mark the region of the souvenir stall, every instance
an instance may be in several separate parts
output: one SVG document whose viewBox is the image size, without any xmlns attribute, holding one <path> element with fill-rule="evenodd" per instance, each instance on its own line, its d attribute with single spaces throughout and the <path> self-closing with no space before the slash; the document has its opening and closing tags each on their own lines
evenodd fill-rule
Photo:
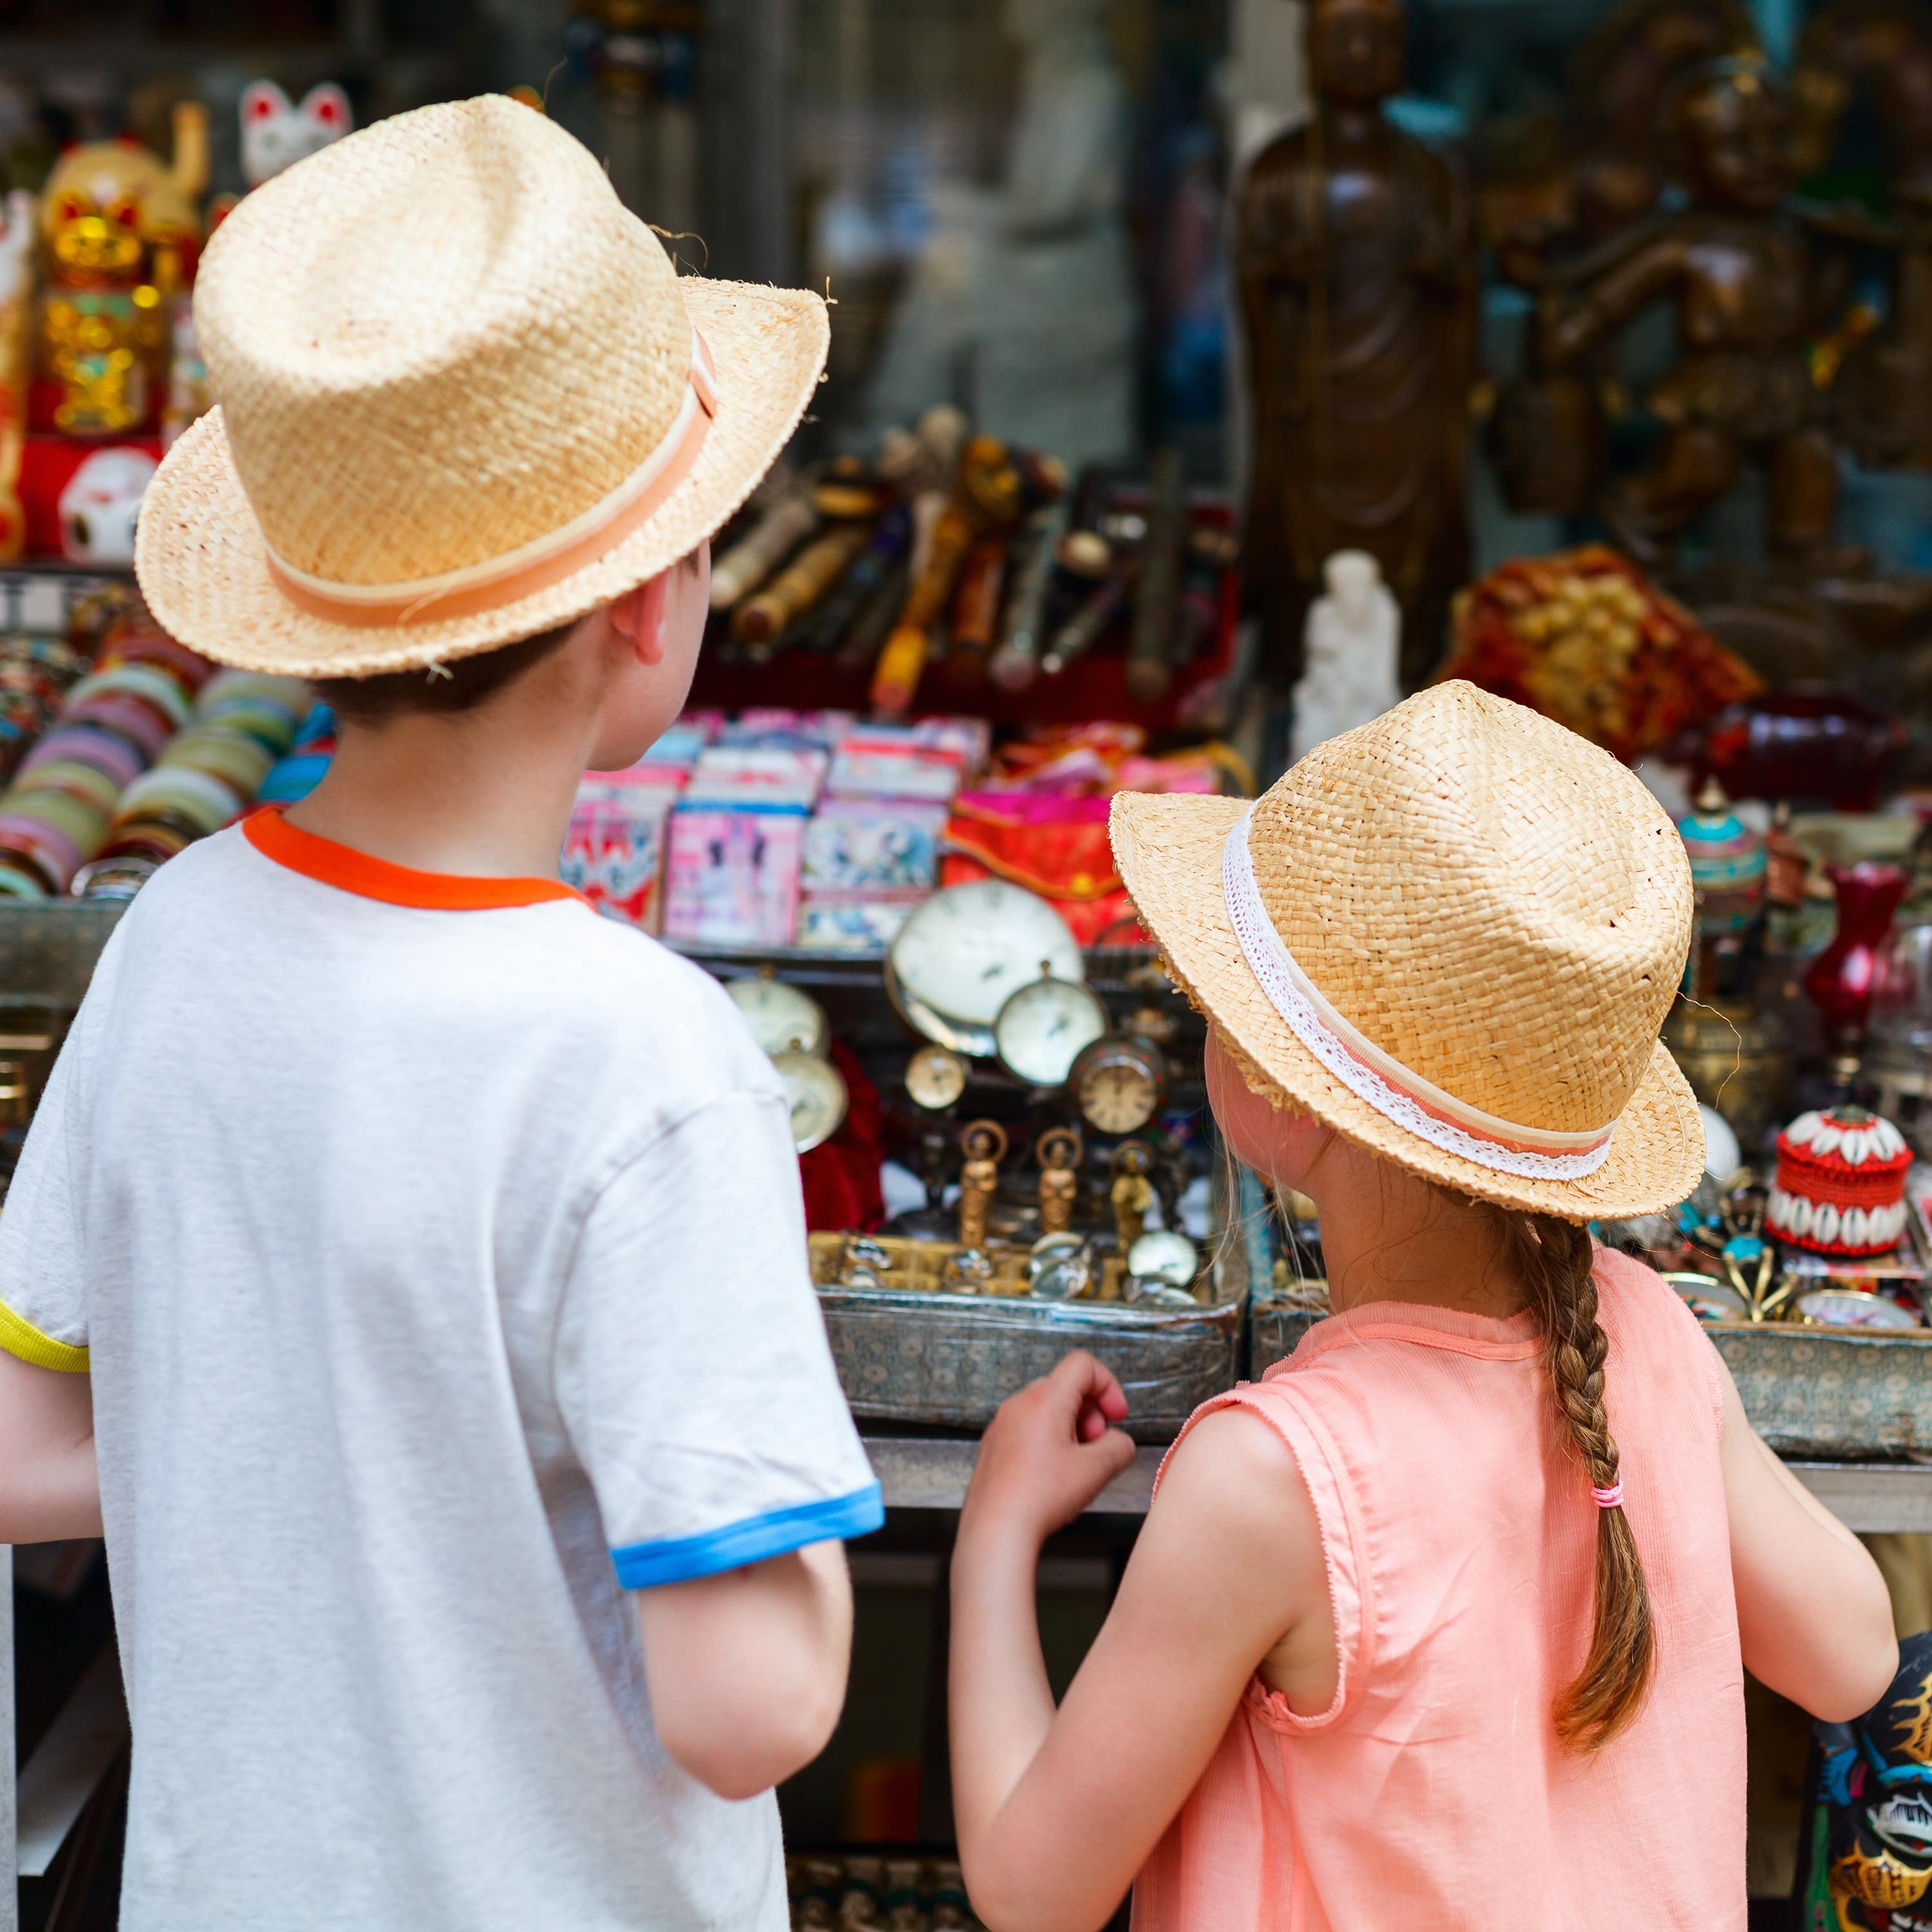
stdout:
<svg viewBox="0 0 1932 1932">
<path fill-rule="evenodd" d="M 1171 988 L 1119 883 L 1105 826 L 1120 790 L 1254 792 L 1291 760 L 1435 676 L 1465 676 L 1563 722 L 1637 768 L 1679 826 L 1699 894 L 1696 944 L 1665 1038 L 1706 1108 L 1710 1172 L 1681 1209 L 1596 1232 L 1666 1275 L 1729 1361 L 1755 1426 L 1854 1528 L 1886 1536 L 1903 1619 L 1932 1496 L 1932 585 L 1930 526 L 1924 139 L 1932 28 L 1912 6 L 1822 5 L 1792 46 L 1790 98 L 1744 6 L 1658 0 L 1540 26 L 1505 58 L 1443 0 L 1236 0 L 1226 9 L 760 0 L 756 5 L 580 9 L 494 83 L 584 131 L 686 265 L 830 286 L 837 307 L 823 406 L 714 548 L 712 622 L 688 712 L 638 766 L 584 778 L 560 867 L 594 906 L 696 958 L 722 980 L 790 1088 L 816 1281 L 839 1373 L 887 1496 L 888 1528 L 854 1552 L 860 1612 L 851 1710 L 835 1749 L 785 1792 L 796 1924 L 932 1932 L 975 1924 L 950 1852 L 944 1715 L 944 1556 L 982 1426 L 1004 1397 L 1082 1346 L 1126 1385 L 1139 1461 L 1051 1551 L 1042 1580 L 1049 1665 L 1064 1681 L 1104 1612 L 1165 1444 L 1201 1400 L 1282 1359 L 1328 1306 L 1318 1222 L 1226 1159 L 1205 1113 L 1202 1023 Z M 404 80 L 308 67 L 207 106 L 190 98 L 70 147 L 9 198 L 0 272 L 0 1186 L 112 922 L 158 866 L 255 806 L 302 797 L 327 768 L 332 725 L 298 685 L 217 671 L 154 626 L 127 571 L 140 493 L 167 442 L 210 403 L 190 306 L 198 254 L 235 196 L 408 93 Z M 92 1551 L 20 1552 L 23 1637 L 64 1660 L 22 1706 L 23 1895 L 38 1924 L 111 1865 L 114 1679 L 84 1675 L 106 1611 Z M 1850 1786 L 1813 1817 L 1826 1889 L 1875 1905 L 1898 1878 L 1860 1835 Z M 1754 1890 L 1789 1892 L 1801 1833 L 1795 1797 L 1753 1844 Z M 98 1762 L 57 1803 L 34 1773 L 86 1734 Z M 1520 61 L 1509 102 L 1484 76 Z"/>
</svg>

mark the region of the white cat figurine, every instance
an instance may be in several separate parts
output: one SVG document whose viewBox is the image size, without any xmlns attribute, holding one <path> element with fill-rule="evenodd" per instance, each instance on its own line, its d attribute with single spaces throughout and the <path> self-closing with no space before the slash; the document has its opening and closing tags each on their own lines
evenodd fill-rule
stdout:
<svg viewBox="0 0 1932 1932">
<path fill-rule="evenodd" d="M 250 188 L 256 187 L 351 131 L 352 118 L 349 100 L 341 87 L 332 82 L 322 82 L 310 88 L 298 104 L 292 103 L 279 85 L 266 80 L 250 82 L 242 94 L 239 112 L 242 170 Z"/>
</svg>

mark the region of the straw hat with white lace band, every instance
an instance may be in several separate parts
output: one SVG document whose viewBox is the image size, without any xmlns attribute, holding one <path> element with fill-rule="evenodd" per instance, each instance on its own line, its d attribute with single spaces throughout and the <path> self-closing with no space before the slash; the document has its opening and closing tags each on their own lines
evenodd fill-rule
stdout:
<svg viewBox="0 0 1932 1932">
<path fill-rule="evenodd" d="M 1266 914 L 1256 883 L 1247 843 L 1252 809 L 1228 832 L 1223 850 L 1222 884 L 1232 923 L 1253 975 L 1297 1038 L 1355 1094 L 1390 1120 L 1435 1146 L 1502 1173 L 1559 1180 L 1581 1178 L 1600 1166 L 1608 1155 L 1616 1122 L 1580 1133 L 1555 1132 L 1508 1121 L 1460 1101 L 1390 1056 L 1339 1014 L 1300 968 Z"/>
<path fill-rule="evenodd" d="M 1118 795 L 1109 824 L 1120 874 L 1171 974 L 1229 1047 L 1250 1085 L 1399 1165 L 1464 1194 L 1577 1220 L 1620 1218 L 1666 1208 L 1688 1195 L 1703 1169 L 1702 1126 L 1688 1085 L 1658 1038 L 1689 946 L 1692 896 L 1683 844 L 1665 813 L 1627 769 L 1561 726 L 1464 682 L 1432 686 L 1370 724 L 1316 748 L 1256 802 L 1186 795 Z"/>
</svg>

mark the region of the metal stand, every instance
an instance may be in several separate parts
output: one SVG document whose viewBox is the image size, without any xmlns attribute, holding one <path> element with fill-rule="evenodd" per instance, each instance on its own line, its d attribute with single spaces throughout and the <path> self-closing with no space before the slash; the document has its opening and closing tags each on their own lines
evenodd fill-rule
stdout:
<svg viewBox="0 0 1932 1932">
<path fill-rule="evenodd" d="M 1856 1532 L 1932 1532 L 1932 1465 L 1792 1462 L 1792 1471 L 1846 1526 Z M 961 1507 L 978 1451 L 976 1438 L 867 1436 L 863 1439 L 890 1508 L 953 1510 Z M 1144 1514 L 1164 1449 L 1144 1446 L 1132 1466 L 1097 1497 L 1089 1513 L 1101 1515 Z"/>
</svg>

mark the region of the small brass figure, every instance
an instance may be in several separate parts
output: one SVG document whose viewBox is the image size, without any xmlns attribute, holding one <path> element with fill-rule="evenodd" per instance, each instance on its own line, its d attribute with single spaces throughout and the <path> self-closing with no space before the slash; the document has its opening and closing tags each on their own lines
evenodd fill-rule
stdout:
<svg viewBox="0 0 1932 1932">
<path fill-rule="evenodd" d="M 1070 1227 L 1078 1192 L 1078 1171 L 1084 1148 L 1078 1130 L 1070 1127 L 1054 1127 L 1040 1136 L 1036 1150 L 1040 1168 L 1038 1201 L 1040 1233 L 1043 1235 L 1064 1232 Z"/>
<path fill-rule="evenodd" d="M 1119 1246 L 1124 1256 L 1144 1232 L 1147 1213 L 1154 1202 L 1154 1191 L 1148 1177 L 1154 1159 L 1149 1148 L 1142 1142 L 1126 1142 L 1115 1150 L 1112 1163 L 1114 1176 L 1110 1193 Z"/>
<path fill-rule="evenodd" d="M 960 1144 L 966 1156 L 960 1180 L 958 1240 L 963 1247 L 982 1250 L 986 1242 L 989 1214 L 998 1185 L 999 1163 L 1008 1150 L 1006 1131 L 996 1122 L 982 1119 L 969 1124 L 961 1134 Z"/>
</svg>

